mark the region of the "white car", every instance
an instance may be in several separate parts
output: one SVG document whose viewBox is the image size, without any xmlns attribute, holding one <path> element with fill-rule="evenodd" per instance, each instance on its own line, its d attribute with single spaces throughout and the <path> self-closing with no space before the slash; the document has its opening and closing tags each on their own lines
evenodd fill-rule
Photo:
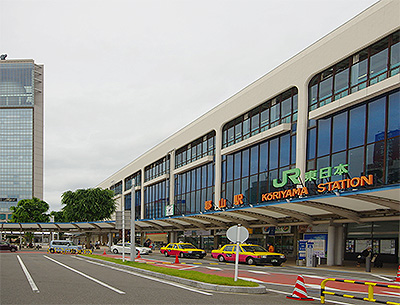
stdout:
<svg viewBox="0 0 400 305">
<path fill-rule="evenodd" d="M 138 244 L 136 244 L 136 247 L 142 248 L 148 251 L 148 253 L 152 253 L 152 251 L 153 253 L 152 248 L 143 246 Z"/>
<path fill-rule="evenodd" d="M 118 243 L 118 244 L 111 246 L 111 250 L 114 254 L 118 254 L 123 252 L 123 247 L 126 254 L 130 254 L 130 243 L 125 243 L 125 247 L 124 248 L 122 243 Z M 143 255 L 149 254 L 149 251 L 146 249 L 145 248 L 136 246 L 136 255 L 138 255 L 140 250 L 140 254 Z"/>
</svg>

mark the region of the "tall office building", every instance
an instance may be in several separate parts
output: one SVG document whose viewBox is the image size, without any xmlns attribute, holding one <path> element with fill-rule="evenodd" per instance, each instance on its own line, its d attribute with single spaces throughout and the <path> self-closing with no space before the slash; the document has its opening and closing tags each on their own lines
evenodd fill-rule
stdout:
<svg viewBox="0 0 400 305">
<path fill-rule="evenodd" d="M 44 66 L 36 64 L 33 59 L 13 60 L 6 60 L 4 55 L 0 61 L 0 222 L 5 222 L 11 218 L 10 206 L 17 206 L 18 201 L 35 197 L 43 199 L 43 108 L 43 88 Z"/>
</svg>

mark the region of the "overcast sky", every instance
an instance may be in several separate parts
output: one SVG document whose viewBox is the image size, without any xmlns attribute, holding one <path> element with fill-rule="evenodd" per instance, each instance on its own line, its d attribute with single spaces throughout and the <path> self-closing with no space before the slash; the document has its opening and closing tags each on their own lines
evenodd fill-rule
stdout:
<svg viewBox="0 0 400 305">
<path fill-rule="evenodd" d="M 0 0 L 0 54 L 8 54 L 7 59 L 34 59 L 36 63 L 45 64 L 45 153 L 44 200 L 50 204 L 50 210 L 61 210 L 61 194 L 68 190 L 93 187 L 166 138 L 353 17 L 377 1 L 373 0 L 200 0 L 121 1 L 85 0 Z"/>
</svg>

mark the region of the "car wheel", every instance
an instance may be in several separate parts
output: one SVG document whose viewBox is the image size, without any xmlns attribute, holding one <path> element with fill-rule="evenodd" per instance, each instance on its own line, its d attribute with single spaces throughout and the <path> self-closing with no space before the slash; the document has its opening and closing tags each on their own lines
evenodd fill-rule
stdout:
<svg viewBox="0 0 400 305">
<path fill-rule="evenodd" d="M 54 253 L 55 251 L 52 247 L 50 250 L 50 253 Z"/>
<path fill-rule="evenodd" d="M 11 248 L 10 250 L 11 252 L 15 252 L 17 250 L 15 248 Z"/>
<path fill-rule="evenodd" d="M 180 252 L 179 255 L 180 258 L 183 258 L 184 256 L 183 252 Z"/>
<path fill-rule="evenodd" d="M 118 250 L 117 249 L 113 249 L 113 252 L 114 254 L 118 254 Z"/>
<path fill-rule="evenodd" d="M 247 264 L 250 265 L 254 265 L 255 263 L 254 259 L 252 257 L 248 257 L 246 260 Z"/>
<path fill-rule="evenodd" d="M 219 257 L 218 255 L 218 259 L 220 262 L 224 262 L 225 260 L 225 259 L 221 254 Z"/>
<path fill-rule="evenodd" d="M 71 254 L 76 254 L 76 250 L 74 249 L 72 249 L 71 252 Z"/>
<path fill-rule="evenodd" d="M 164 254 L 165 257 L 168 257 L 169 255 L 167 251 L 165 251 Z"/>
</svg>

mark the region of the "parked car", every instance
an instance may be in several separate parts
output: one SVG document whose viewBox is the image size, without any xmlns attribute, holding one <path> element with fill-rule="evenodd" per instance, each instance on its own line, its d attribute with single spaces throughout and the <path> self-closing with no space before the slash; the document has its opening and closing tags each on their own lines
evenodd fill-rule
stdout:
<svg viewBox="0 0 400 305">
<path fill-rule="evenodd" d="M 287 260 L 284 254 L 272 252 L 269 252 L 264 248 L 258 245 L 250 244 L 239 244 L 239 262 L 246 263 L 250 265 L 259 264 L 271 264 L 275 266 L 279 266 Z M 228 262 L 234 262 L 236 257 L 236 244 L 228 244 L 223 246 L 217 250 L 212 250 L 211 255 L 213 258 L 217 259 L 221 262 L 227 261 Z"/>
<path fill-rule="evenodd" d="M 14 252 L 18 250 L 18 247 L 15 245 L 13 245 L 5 241 L 0 241 L 0 250 L 8 250 L 12 252 Z"/>
<path fill-rule="evenodd" d="M 81 251 L 83 249 L 82 246 L 74 244 L 72 241 L 68 240 L 52 240 L 50 243 L 48 251 L 51 253 L 64 252 L 69 252 L 73 254 L 74 254 Z"/>
<path fill-rule="evenodd" d="M 111 250 L 114 254 L 123 253 L 123 247 L 126 254 L 130 254 L 130 243 L 125 243 L 125 247 L 124 248 L 122 243 L 118 243 L 112 246 L 111 245 Z M 149 254 L 149 251 L 143 247 L 137 246 L 136 247 L 136 255 L 140 254 L 139 253 L 139 251 L 141 255 L 145 255 Z"/>
<path fill-rule="evenodd" d="M 152 251 L 153 253 L 152 248 L 143 246 L 138 244 L 136 244 L 136 247 L 142 248 L 148 251 L 148 253 L 152 253 Z"/>
<path fill-rule="evenodd" d="M 182 258 L 185 257 L 195 258 L 199 258 L 201 259 L 205 257 L 206 256 L 206 252 L 204 250 L 196 248 L 193 244 L 189 243 L 170 243 L 165 246 L 166 247 L 161 247 L 160 252 L 166 256 L 167 257 L 171 255 L 171 256 L 175 256 L 177 255 Z"/>
</svg>

